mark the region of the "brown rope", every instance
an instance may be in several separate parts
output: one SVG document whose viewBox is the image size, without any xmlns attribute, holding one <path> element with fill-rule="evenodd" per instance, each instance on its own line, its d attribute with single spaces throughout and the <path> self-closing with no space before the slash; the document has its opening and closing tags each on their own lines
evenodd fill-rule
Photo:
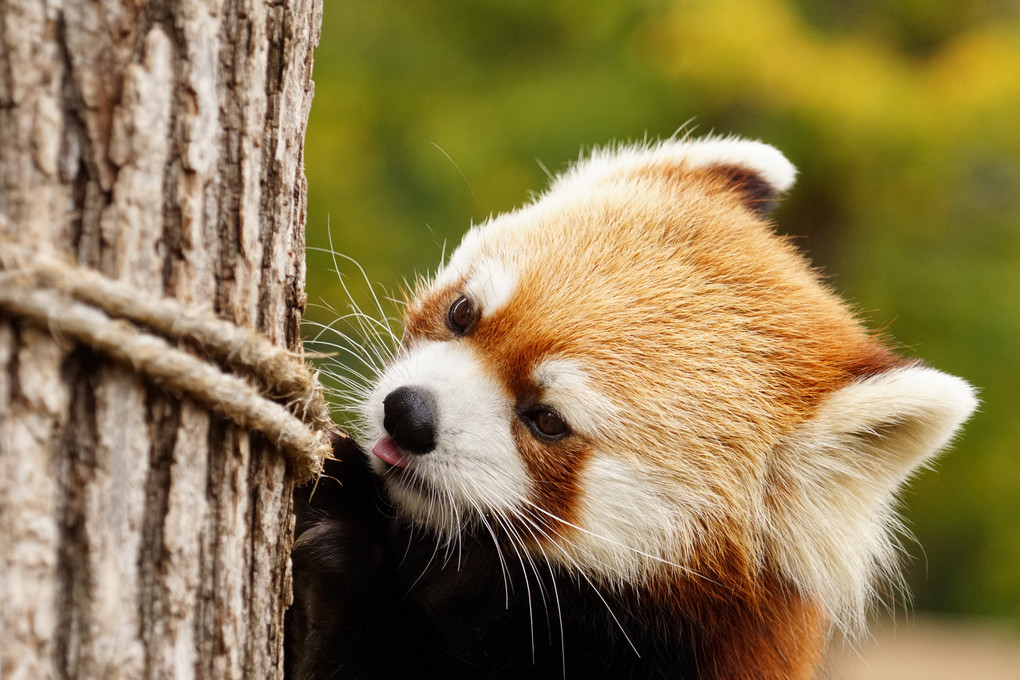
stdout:
<svg viewBox="0 0 1020 680">
<path fill-rule="evenodd" d="M 38 325 L 55 336 L 66 336 L 93 347 L 179 395 L 190 397 L 227 417 L 243 428 L 262 432 L 287 455 L 300 482 L 320 472 L 323 460 L 331 454 L 330 438 L 339 432 L 332 422 L 316 376 L 299 356 L 275 345 L 261 335 L 168 298 L 148 297 L 95 271 L 32 252 L 21 246 L 0 242 L 0 309 Z M 199 357 L 172 345 L 167 339 L 192 341 L 206 356 Z M 259 386 L 225 371 L 211 358 L 251 374 Z"/>
</svg>

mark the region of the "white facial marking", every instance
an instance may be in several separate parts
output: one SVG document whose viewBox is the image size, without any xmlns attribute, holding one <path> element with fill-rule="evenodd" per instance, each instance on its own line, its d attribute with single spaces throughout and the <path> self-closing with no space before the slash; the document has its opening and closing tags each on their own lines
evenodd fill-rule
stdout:
<svg viewBox="0 0 1020 680">
<path fill-rule="evenodd" d="M 507 304 L 516 290 L 518 281 L 516 273 L 501 262 L 493 258 L 476 256 L 474 244 L 465 239 L 465 244 L 457 249 L 449 262 L 437 275 L 433 284 L 433 288 L 442 288 L 456 285 L 462 280 L 461 288 L 480 308 L 483 316 L 491 315 Z M 477 227 L 468 234 L 479 234 L 479 228 Z"/>
<path fill-rule="evenodd" d="M 386 472 L 386 465 L 373 458 L 373 464 L 387 482 L 388 488 L 396 501 L 414 520 L 451 535 L 457 532 L 463 519 L 491 509 L 515 508 L 529 492 L 529 478 L 511 433 L 510 420 L 514 417 L 513 404 L 500 383 L 488 375 L 467 344 L 459 342 L 427 342 L 416 346 L 384 372 L 365 407 L 365 417 L 375 441 L 385 435 L 383 399 L 392 391 L 404 385 L 428 391 L 435 403 L 436 448 L 427 454 L 408 454 L 407 471 L 423 480 L 436 494 L 429 496 L 395 479 L 399 473 Z"/>
<path fill-rule="evenodd" d="M 438 289 L 454 286 L 465 277 L 469 275 L 472 269 L 472 261 L 481 243 L 481 233 L 484 225 L 476 225 L 466 232 L 461 242 L 453 252 L 448 260 L 439 270 L 433 280 L 432 287 Z"/>
<path fill-rule="evenodd" d="M 608 396 L 597 389 L 583 363 L 574 359 L 555 357 L 542 362 L 533 372 L 533 380 L 544 389 L 543 401 L 557 410 L 566 420 L 573 431 L 591 440 L 595 448 L 582 469 L 575 532 L 557 547 L 567 564 L 583 564 L 592 573 L 599 573 L 610 579 L 636 581 L 671 564 L 679 564 L 691 554 L 701 528 L 694 519 L 707 516 L 715 499 L 699 497 L 693 490 L 657 478 L 654 470 L 646 469 L 633 457 L 616 455 L 605 448 L 617 425 L 619 408 Z"/>
<path fill-rule="evenodd" d="M 584 490 L 578 508 L 577 523 L 581 530 L 571 538 L 570 546 L 565 550 L 574 560 L 611 579 L 636 582 L 654 572 L 661 572 L 670 565 L 682 566 L 693 552 L 701 529 L 696 520 L 710 512 L 711 499 L 699 498 L 688 489 L 658 480 L 634 461 L 597 451 L 585 465 L 580 486 Z"/>
<path fill-rule="evenodd" d="M 471 270 L 471 274 L 465 284 L 465 293 L 480 306 L 482 315 L 488 316 L 494 313 L 506 305 L 517 288 L 517 278 L 515 273 L 494 259 L 486 258 L 474 264 Z"/>
<path fill-rule="evenodd" d="M 602 438 L 607 429 L 612 428 L 617 414 L 617 407 L 610 399 L 595 388 L 583 364 L 577 360 L 565 358 L 552 358 L 544 361 L 535 368 L 532 375 L 534 382 L 545 390 L 543 401 L 557 410 L 566 420 L 569 426 L 575 431 L 589 436 Z"/>
</svg>

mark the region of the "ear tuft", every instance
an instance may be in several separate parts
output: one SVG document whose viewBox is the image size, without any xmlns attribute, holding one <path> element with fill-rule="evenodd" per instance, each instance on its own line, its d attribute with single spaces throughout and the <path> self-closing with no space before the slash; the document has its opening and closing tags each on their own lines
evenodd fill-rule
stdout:
<svg viewBox="0 0 1020 680">
<path fill-rule="evenodd" d="M 898 484 L 947 445 L 957 430 L 976 408 L 978 403 L 973 388 L 963 380 L 922 365 L 915 364 L 869 377 L 846 386 L 830 396 L 813 421 L 831 437 L 844 441 L 848 455 L 866 455 L 874 459 L 871 463 L 890 474 L 889 483 Z"/>
<path fill-rule="evenodd" d="M 733 137 L 708 137 L 703 139 L 680 142 L 666 142 L 663 146 L 675 144 L 681 147 L 684 158 L 693 167 L 718 167 L 739 170 L 743 176 L 754 176 L 762 184 L 771 188 L 774 197 L 786 192 L 793 186 L 796 176 L 796 168 L 779 150 L 765 143 Z"/>
<path fill-rule="evenodd" d="M 757 215 L 764 215 L 774 206 L 776 199 L 793 185 L 797 170 L 777 149 L 764 143 L 732 137 L 710 137 L 698 139 L 672 139 L 649 145 L 624 146 L 596 150 L 587 158 L 574 165 L 571 170 L 558 178 L 554 185 L 560 187 L 571 186 L 579 190 L 586 190 L 593 184 L 622 177 L 653 176 L 671 178 L 685 178 L 687 172 L 707 171 L 718 175 L 724 183 L 740 195 L 745 206 Z"/>
<path fill-rule="evenodd" d="M 908 478 L 946 446 L 978 404 L 973 388 L 962 379 L 916 364 L 865 377 L 830 393 L 814 416 L 795 430 L 776 452 L 768 505 L 772 540 L 770 552 L 777 565 L 802 589 L 816 598 L 836 624 L 850 633 L 862 627 L 867 606 L 873 597 L 877 581 L 898 581 L 896 533 L 903 530 L 895 511 L 895 494 Z"/>
</svg>

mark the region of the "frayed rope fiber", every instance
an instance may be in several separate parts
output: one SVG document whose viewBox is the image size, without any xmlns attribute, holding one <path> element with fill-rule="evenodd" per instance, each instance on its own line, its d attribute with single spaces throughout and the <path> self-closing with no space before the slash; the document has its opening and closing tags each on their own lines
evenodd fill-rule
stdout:
<svg viewBox="0 0 1020 680">
<path fill-rule="evenodd" d="M 195 399 L 247 429 L 260 431 L 287 455 L 299 482 L 318 474 L 331 450 L 330 440 L 339 433 L 331 419 L 316 376 L 299 356 L 273 344 L 261 335 L 168 298 L 148 297 L 99 273 L 13 244 L 0 243 L 0 308 L 9 315 L 30 321 L 56 337 L 69 337 L 126 364 L 172 392 Z M 200 357 L 174 346 L 167 340 L 188 340 L 208 357 Z M 246 379 L 226 372 L 217 361 L 249 374 L 257 384 L 256 388 Z"/>
</svg>

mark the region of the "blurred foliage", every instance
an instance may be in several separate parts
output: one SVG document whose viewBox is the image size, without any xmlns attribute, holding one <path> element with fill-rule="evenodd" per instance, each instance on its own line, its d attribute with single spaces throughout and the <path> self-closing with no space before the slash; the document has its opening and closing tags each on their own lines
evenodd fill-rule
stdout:
<svg viewBox="0 0 1020 680">
<path fill-rule="evenodd" d="M 332 247 L 360 262 L 385 295 L 439 263 L 445 243 L 452 247 L 470 223 L 520 204 L 584 149 L 611 141 L 669 136 L 683 126 L 764 139 L 783 150 L 801 170 L 797 185 L 775 216 L 781 230 L 804 238 L 798 241 L 874 326 L 886 328 L 912 354 L 980 386 L 983 405 L 954 450 L 916 480 L 905 497 L 907 517 L 922 547 L 907 542 L 916 608 L 1020 617 L 1020 361 L 1020 8 L 1007 0 L 903 0 L 893 4 L 834 0 L 443 0 L 326 0 L 323 34 L 315 65 L 316 93 L 305 152 L 309 182 L 308 242 L 311 249 Z M 343 313 L 347 301 L 328 254 L 309 250 L 309 318 L 328 323 L 337 313 L 314 306 L 322 299 Z M 361 274 L 342 261 L 343 279 L 353 285 Z M 364 286 L 352 294 L 363 307 L 370 298 Z"/>
</svg>

